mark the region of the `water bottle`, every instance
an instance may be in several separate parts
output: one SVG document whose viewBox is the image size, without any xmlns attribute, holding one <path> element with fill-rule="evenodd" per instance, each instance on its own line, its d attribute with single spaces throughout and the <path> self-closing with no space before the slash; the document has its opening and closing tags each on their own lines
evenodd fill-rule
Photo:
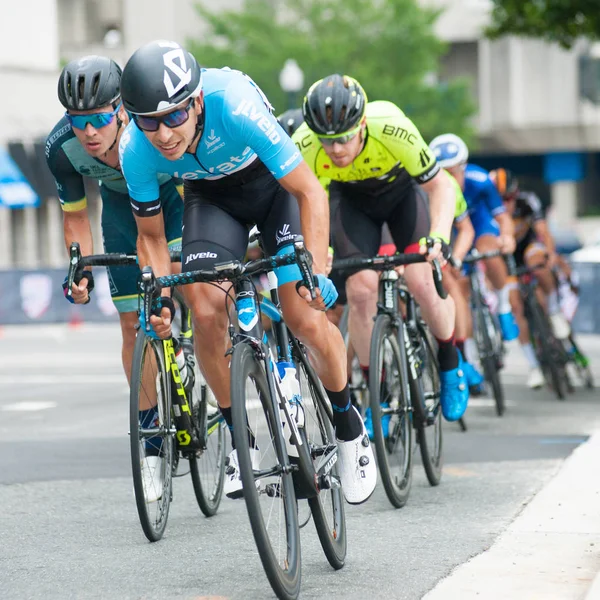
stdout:
<svg viewBox="0 0 600 600">
<path fill-rule="evenodd" d="M 277 363 L 277 372 L 279 376 L 281 390 L 287 402 L 291 416 L 294 418 L 298 427 L 304 427 L 304 413 L 301 404 L 301 394 L 299 382 L 297 376 L 296 369 L 293 363 L 285 361 L 281 361 Z M 290 443 L 291 432 L 288 431 L 288 424 L 286 415 L 282 413 L 281 417 L 285 436 L 288 455 L 292 457 L 298 457 L 298 452 L 296 446 Z"/>
<path fill-rule="evenodd" d="M 189 384 L 190 376 L 185 354 L 183 346 L 177 338 L 173 338 L 173 344 L 175 355 L 176 362 L 180 373 L 180 377 L 184 388 L 187 389 Z"/>
</svg>

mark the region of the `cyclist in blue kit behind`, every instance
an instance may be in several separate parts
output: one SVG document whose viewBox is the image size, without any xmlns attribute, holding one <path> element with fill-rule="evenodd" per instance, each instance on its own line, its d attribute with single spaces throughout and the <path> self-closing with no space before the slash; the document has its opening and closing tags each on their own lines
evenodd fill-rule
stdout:
<svg viewBox="0 0 600 600">
<path fill-rule="evenodd" d="M 306 288 L 295 289 L 301 277 L 297 265 L 276 270 L 283 313 L 288 326 L 310 351 L 311 358 L 332 403 L 339 448 L 341 482 L 347 502 L 361 503 L 370 497 L 376 485 L 376 468 L 369 440 L 358 412 L 351 406 L 347 381 L 345 344 L 337 328 L 327 320 L 324 311 L 334 303 L 338 294 L 325 272 L 329 235 L 327 195 L 275 118 L 270 103 L 255 83 L 241 72 L 228 69 L 200 69 L 194 57 L 174 41 L 154 41 L 137 50 L 125 66 L 122 79 L 122 94 L 125 107 L 134 117 L 120 141 L 121 161 L 138 227 L 138 250 L 141 265 L 151 265 L 157 276 L 168 274 L 168 256 L 156 175 L 162 172 L 184 179 L 184 220 L 182 261 L 184 270 L 212 268 L 215 263 L 243 259 L 246 252 L 249 226 L 258 225 L 268 255 L 290 253 L 295 236 L 302 234 L 312 255 L 320 294 L 312 301 Z M 226 353 L 229 343 L 223 290 L 207 284 L 194 284 L 186 295 L 193 314 L 195 350 L 207 380 L 217 398 L 223 416 L 231 429 L 230 378 Z M 174 308 L 165 289 L 160 317 L 152 316 L 150 321 L 157 336 L 169 337 Z M 225 492 L 230 498 L 243 495 L 235 449 L 229 456 Z"/>
<path fill-rule="evenodd" d="M 487 171 L 476 165 L 468 163 L 469 153 L 465 142 L 455 134 L 448 133 L 437 136 L 430 144 L 440 166 L 446 169 L 459 182 L 464 194 L 475 233 L 474 247 L 482 253 L 500 249 L 505 254 L 511 254 L 515 251 L 514 225 L 504 206 L 501 198 Z M 503 338 L 507 341 L 515 339 L 520 333 L 514 318 L 510 302 L 510 291 L 517 281 L 508 275 L 508 270 L 502 256 L 485 259 L 486 274 L 493 286 L 498 298 L 498 317 L 500 322 Z"/>
</svg>

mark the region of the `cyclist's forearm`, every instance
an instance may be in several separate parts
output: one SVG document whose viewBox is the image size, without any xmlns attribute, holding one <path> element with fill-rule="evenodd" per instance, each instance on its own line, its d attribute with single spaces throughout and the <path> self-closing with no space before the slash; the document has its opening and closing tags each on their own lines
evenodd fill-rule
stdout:
<svg viewBox="0 0 600 600">
<path fill-rule="evenodd" d="M 326 194 L 319 185 L 319 190 L 315 189 L 314 193 L 306 194 L 299 194 L 298 201 L 299 205 L 302 230 L 306 246 L 311 251 L 313 258 L 313 271 L 316 273 L 326 273 L 326 268 L 329 244 L 329 209 Z"/>
<path fill-rule="evenodd" d="M 67 212 L 63 212 L 63 229 L 65 245 L 68 253 L 72 242 L 78 242 L 82 256 L 93 254 L 93 238 L 87 210 L 87 208 L 73 213 Z"/>
<path fill-rule="evenodd" d="M 468 218 L 455 225 L 458 231 L 453 247 L 453 256 L 454 256 L 462 261 L 472 246 L 474 238 L 474 229 L 469 219 Z"/>
<path fill-rule="evenodd" d="M 429 195 L 430 213 L 430 232 L 433 234 L 439 234 L 448 239 L 450 238 L 456 203 L 456 193 L 448 177 L 447 178 L 440 173 L 431 180 L 422 186 Z"/>
<path fill-rule="evenodd" d="M 556 250 L 554 241 L 553 237 L 550 232 L 546 221 L 539 221 L 534 224 L 534 230 L 537 236 L 542 242 L 545 246 L 549 254 L 553 254 Z"/>
<path fill-rule="evenodd" d="M 156 277 L 167 275 L 171 273 L 171 264 L 167 241 L 164 232 L 164 225 L 162 211 L 160 214 L 152 217 L 136 217 L 138 232 L 137 246 L 138 258 L 138 262 L 141 270 L 146 266 L 151 266 Z M 162 292 L 163 295 L 169 295 L 169 290 L 167 289 Z"/>
<path fill-rule="evenodd" d="M 506 213 L 502 213 L 495 216 L 495 219 L 498 224 L 500 231 L 500 235 L 505 236 L 514 236 L 514 223 L 511 217 Z"/>
</svg>

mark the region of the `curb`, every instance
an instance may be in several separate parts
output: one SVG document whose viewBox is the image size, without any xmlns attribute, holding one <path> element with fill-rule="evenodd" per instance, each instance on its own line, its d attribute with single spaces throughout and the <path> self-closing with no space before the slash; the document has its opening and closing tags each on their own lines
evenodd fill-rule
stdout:
<svg viewBox="0 0 600 600">
<path fill-rule="evenodd" d="M 600 432 L 596 432 L 566 459 L 555 476 L 535 495 L 524 509 L 487 550 L 458 567 L 424 596 L 424 600 L 446 600 L 451 597 L 466 600 L 529 600 L 533 599 L 556 600 L 600 600 L 600 475 L 597 466 L 600 461 Z"/>
</svg>

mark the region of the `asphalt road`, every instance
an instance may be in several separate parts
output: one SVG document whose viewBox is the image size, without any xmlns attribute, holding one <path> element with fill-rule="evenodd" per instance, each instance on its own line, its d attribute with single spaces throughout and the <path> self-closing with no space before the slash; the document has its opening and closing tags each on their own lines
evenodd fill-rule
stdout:
<svg viewBox="0 0 600 600">
<path fill-rule="evenodd" d="M 253 542 L 243 501 L 223 500 L 218 515 L 208 520 L 198 510 L 188 476 L 175 480 L 173 502 L 164 539 L 154 545 L 147 542 L 138 523 L 130 475 L 128 431 L 128 389 L 120 367 L 119 330 L 113 326 L 86 326 L 76 330 L 60 327 L 3 329 L 0 338 L 0 599 L 184 599 L 203 598 L 260 599 L 273 597 Z M 445 469 L 441 486 L 430 488 L 420 466 L 416 467 L 412 492 L 406 508 L 393 510 L 380 486 L 366 505 L 346 508 L 349 534 L 346 568 L 334 573 L 324 558 L 311 522 L 302 532 L 302 599 L 373 598 L 418 599 L 457 566 L 489 547 L 534 495 L 553 476 L 573 449 L 600 427 L 599 394 L 580 389 L 565 402 L 559 402 L 549 391 L 529 392 L 524 386 L 526 371 L 519 349 L 511 348 L 504 374 L 509 410 L 502 419 L 496 418 L 491 399 L 475 399 L 467 413 L 469 432 L 463 433 L 454 425 L 445 426 Z M 600 382 L 600 337 L 581 337 L 596 366 L 596 378 Z"/>
</svg>

